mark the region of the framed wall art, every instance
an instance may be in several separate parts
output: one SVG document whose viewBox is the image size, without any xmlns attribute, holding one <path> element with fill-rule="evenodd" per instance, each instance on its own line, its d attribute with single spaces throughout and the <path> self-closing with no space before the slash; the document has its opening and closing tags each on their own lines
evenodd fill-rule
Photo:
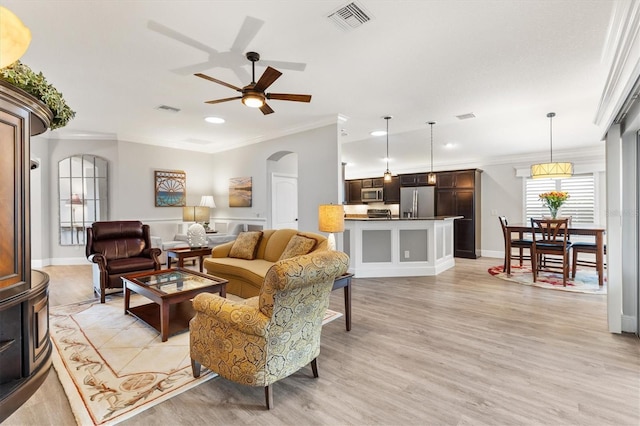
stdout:
<svg viewBox="0 0 640 426">
<path fill-rule="evenodd" d="M 186 206 L 186 173 L 183 171 L 176 170 L 174 171 L 154 171 L 155 193 L 155 207 L 167 207 Z"/>
<path fill-rule="evenodd" d="M 236 178 L 230 178 L 229 189 L 229 207 L 252 207 L 252 177 L 238 177 Z"/>
</svg>

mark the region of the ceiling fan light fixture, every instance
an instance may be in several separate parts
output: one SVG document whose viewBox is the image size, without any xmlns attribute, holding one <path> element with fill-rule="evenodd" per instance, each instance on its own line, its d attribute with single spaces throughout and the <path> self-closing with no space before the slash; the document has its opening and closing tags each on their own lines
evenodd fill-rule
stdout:
<svg viewBox="0 0 640 426">
<path fill-rule="evenodd" d="M 553 162 L 552 145 L 552 119 L 557 115 L 553 112 L 551 112 L 546 115 L 550 120 L 550 161 L 547 163 L 532 164 L 531 169 L 531 178 L 536 179 L 555 179 L 568 178 L 573 175 L 573 164 L 569 162 Z"/>
<path fill-rule="evenodd" d="M 247 106 L 253 108 L 260 108 L 265 105 L 265 101 L 264 96 L 261 95 L 256 93 L 248 93 L 250 94 L 245 94 L 242 99 L 242 103 Z"/>
</svg>

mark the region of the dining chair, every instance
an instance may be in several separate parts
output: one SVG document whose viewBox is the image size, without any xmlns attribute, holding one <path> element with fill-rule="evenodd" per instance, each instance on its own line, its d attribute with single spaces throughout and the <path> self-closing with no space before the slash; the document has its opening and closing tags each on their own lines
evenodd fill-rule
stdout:
<svg viewBox="0 0 640 426">
<path fill-rule="evenodd" d="M 595 260 L 578 259 L 579 253 L 587 253 L 595 256 L 597 250 L 597 246 L 595 243 L 587 242 L 574 242 L 571 247 L 572 253 L 572 261 L 571 272 L 572 278 L 575 278 L 577 270 L 577 266 L 597 267 Z M 606 244 L 604 247 L 604 253 L 606 256 Z"/>
<path fill-rule="evenodd" d="M 518 251 L 518 257 L 520 266 L 523 266 L 523 259 L 531 259 L 531 249 L 532 241 L 531 239 L 521 238 L 512 239 L 507 227 L 508 223 L 506 216 L 498 216 L 503 233 L 505 251 L 504 260 L 503 271 L 510 275 L 510 260 L 516 258 L 513 253 L 508 253 L 507 246 L 507 242 L 510 238 L 510 245 L 512 249 L 517 247 Z M 529 249 L 529 256 L 524 255 L 524 249 Z"/>
<path fill-rule="evenodd" d="M 563 286 L 566 286 L 566 282 L 569 276 L 569 251 L 572 245 L 569 240 L 568 223 L 568 219 L 537 219 L 531 218 L 533 240 L 532 241 L 531 249 L 533 280 L 536 283 L 538 272 L 544 270 L 556 270 L 561 269 L 563 277 Z M 561 262 L 559 267 L 552 263 L 542 262 L 542 256 L 546 256 L 561 257 Z"/>
</svg>

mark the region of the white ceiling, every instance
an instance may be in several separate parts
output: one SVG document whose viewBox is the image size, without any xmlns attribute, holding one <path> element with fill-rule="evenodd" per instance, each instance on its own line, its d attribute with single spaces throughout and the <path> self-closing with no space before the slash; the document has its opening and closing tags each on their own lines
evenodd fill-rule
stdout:
<svg viewBox="0 0 640 426">
<path fill-rule="evenodd" d="M 17 14 L 32 31 L 33 41 L 21 61 L 40 72 L 61 91 L 78 116 L 66 127 L 48 135 L 54 138 L 108 138 L 212 153 L 337 121 L 338 114 L 349 119 L 339 125 L 348 178 L 383 173 L 386 137 L 371 138 L 370 131 L 385 128 L 384 115 L 390 115 L 389 150 L 391 172 L 429 169 L 429 121 L 434 121 L 434 170 L 506 157 L 515 163 L 534 157 L 549 157 L 549 111 L 558 113 L 553 122 L 553 159 L 564 160 L 565 152 L 603 152 L 600 129 L 593 123 L 611 60 L 607 48 L 609 27 L 615 0 L 466 0 L 394 1 L 358 0 L 373 19 L 353 31 L 343 31 L 326 17 L 348 1 L 319 0 L 289 1 L 168 1 L 4 0 L 2 4 Z M 266 116 L 235 101 L 214 105 L 204 104 L 206 100 L 236 96 L 235 91 L 186 73 L 180 69 L 205 62 L 205 66 L 191 68 L 240 87 L 250 83 L 239 79 L 237 74 L 250 76 L 250 67 L 243 54 L 248 50 L 259 52 L 264 60 L 306 63 L 304 72 L 276 66 L 284 74 L 266 91 L 314 95 L 310 104 L 269 100 L 275 113 Z M 229 52 L 239 32 L 249 43 L 239 52 Z M 226 124 L 214 125 L 202 121 L 209 115 L 225 118 Z M 178 114 L 157 110 L 160 104 L 180 108 Z M 473 112 L 477 118 L 461 121 L 455 116 Z M 245 32 L 244 25 L 258 30 L 253 37 Z M 265 70 L 258 61 L 256 78 Z M 236 72 L 228 67 L 237 63 Z"/>
</svg>

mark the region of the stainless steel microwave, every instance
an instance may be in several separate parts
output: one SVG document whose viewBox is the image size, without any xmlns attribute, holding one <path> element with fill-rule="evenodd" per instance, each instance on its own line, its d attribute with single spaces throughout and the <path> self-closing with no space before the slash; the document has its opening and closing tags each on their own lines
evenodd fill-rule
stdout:
<svg viewBox="0 0 640 426">
<path fill-rule="evenodd" d="M 383 188 L 362 188 L 361 191 L 361 201 L 366 203 L 367 202 L 383 202 Z"/>
</svg>

